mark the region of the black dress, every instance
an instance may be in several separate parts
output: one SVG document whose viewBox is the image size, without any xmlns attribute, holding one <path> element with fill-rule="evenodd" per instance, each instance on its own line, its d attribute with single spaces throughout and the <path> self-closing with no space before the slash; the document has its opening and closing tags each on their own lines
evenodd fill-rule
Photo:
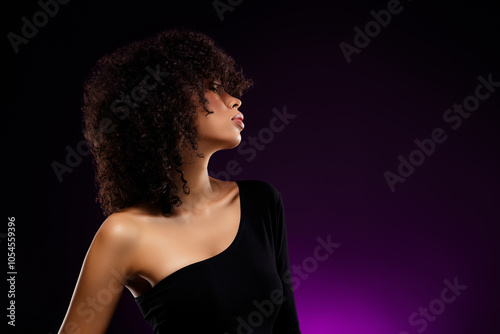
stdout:
<svg viewBox="0 0 500 334">
<path fill-rule="evenodd" d="M 155 334 L 175 334 L 204 333 L 227 334 L 301 334 L 292 287 L 287 244 L 286 224 L 281 195 L 275 187 L 266 181 L 254 180 L 236 181 L 239 189 L 241 217 L 237 234 L 230 246 L 220 253 L 210 258 L 186 266 L 176 271 L 160 281 L 154 287 L 135 299 L 145 319 L 152 327 Z"/>
</svg>

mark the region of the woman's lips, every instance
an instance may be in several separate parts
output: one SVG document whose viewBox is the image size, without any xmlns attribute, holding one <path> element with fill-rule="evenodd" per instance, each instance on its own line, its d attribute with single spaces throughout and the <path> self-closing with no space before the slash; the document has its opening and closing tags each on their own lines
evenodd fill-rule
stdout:
<svg viewBox="0 0 500 334">
<path fill-rule="evenodd" d="M 243 119 L 238 118 L 234 118 L 233 120 L 232 118 L 232 121 L 238 124 L 242 129 L 244 128 L 244 124 L 242 120 Z"/>
</svg>

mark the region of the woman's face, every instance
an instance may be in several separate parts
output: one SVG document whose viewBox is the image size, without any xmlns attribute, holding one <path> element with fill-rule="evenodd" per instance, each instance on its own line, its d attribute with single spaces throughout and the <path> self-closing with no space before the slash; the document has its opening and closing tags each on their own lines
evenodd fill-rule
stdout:
<svg viewBox="0 0 500 334">
<path fill-rule="evenodd" d="M 218 150 L 229 149 L 236 147 L 241 141 L 241 132 L 244 126 L 242 119 L 242 115 L 238 110 L 242 103 L 240 100 L 226 93 L 220 85 L 220 81 L 216 80 L 212 81 L 207 79 L 205 82 L 206 91 L 205 96 L 208 101 L 206 106 L 208 110 L 214 112 L 207 115 L 202 105 L 197 108 L 199 129 L 198 127 L 199 136 L 198 145 L 202 153 L 214 152 Z M 241 120 L 233 119 L 236 115 L 240 116 Z"/>
</svg>

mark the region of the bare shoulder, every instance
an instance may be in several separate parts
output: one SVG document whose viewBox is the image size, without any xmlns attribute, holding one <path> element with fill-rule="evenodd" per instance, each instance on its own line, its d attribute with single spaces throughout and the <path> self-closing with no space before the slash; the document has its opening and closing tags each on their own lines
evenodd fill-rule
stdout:
<svg viewBox="0 0 500 334">
<path fill-rule="evenodd" d="M 98 240 L 105 244 L 107 249 L 114 249 L 121 251 L 129 249 L 135 245 L 141 234 L 142 229 L 140 221 L 137 215 L 127 212 L 118 212 L 110 215 L 101 225 L 95 236 L 94 241 Z"/>
<path fill-rule="evenodd" d="M 94 237 L 85 257 L 68 310 L 59 333 L 105 333 L 122 294 L 125 285 L 134 279 L 135 275 L 132 259 L 135 249 L 135 245 L 141 231 L 132 214 L 112 214 L 103 222 Z M 104 292 L 106 296 L 105 301 L 93 308 L 98 312 L 87 312 L 82 311 L 91 299 L 99 302 Z"/>
</svg>

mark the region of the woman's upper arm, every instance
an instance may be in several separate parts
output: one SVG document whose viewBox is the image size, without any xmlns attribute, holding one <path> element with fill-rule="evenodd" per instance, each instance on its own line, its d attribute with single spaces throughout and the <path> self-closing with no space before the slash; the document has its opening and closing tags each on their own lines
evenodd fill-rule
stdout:
<svg viewBox="0 0 500 334">
<path fill-rule="evenodd" d="M 58 334 L 84 334 L 88 333 L 97 334 L 106 332 L 127 280 L 131 278 L 130 259 L 137 233 L 132 223 L 121 216 L 114 214 L 104 221 L 94 238 L 85 257 L 67 312 Z"/>
</svg>

